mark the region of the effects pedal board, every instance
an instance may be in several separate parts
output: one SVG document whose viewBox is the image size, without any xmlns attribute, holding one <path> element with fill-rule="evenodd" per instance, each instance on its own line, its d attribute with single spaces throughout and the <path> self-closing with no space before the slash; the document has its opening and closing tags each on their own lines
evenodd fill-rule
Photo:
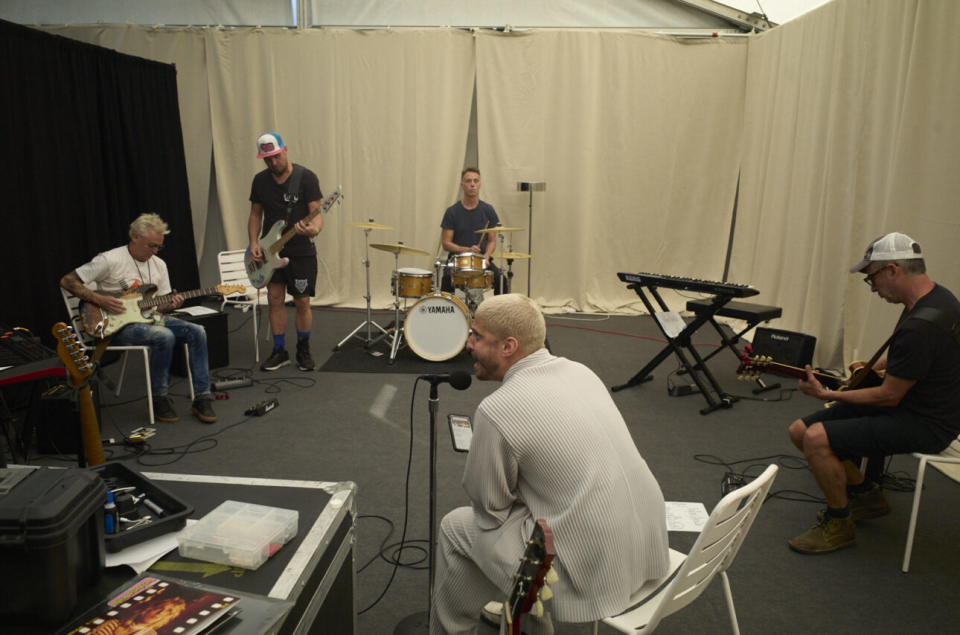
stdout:
<svg viewBox="0 0 960 635">
<path fill-rule="evenodd" d="M 264 400 L 246 410 L 244 414 L 248 416 L 262 416 L 274 409 L 279 405 L 278 399 L 274 398 L 272 399 Z"/>
<path fill-rule="evenodd" d="M 212 382 L 211 388 L 215 391 L 223 391 L 243 387 L 247 387 L 252 385 L 252 378 L 248 376 L 243 376 L 237 375 Z"/>
</svg>

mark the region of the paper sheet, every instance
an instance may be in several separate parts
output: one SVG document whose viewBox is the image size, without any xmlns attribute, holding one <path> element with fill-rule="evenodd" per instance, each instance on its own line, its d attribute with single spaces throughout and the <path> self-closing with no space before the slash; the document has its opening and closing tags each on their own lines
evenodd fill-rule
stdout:
<svg viewBox="0 0 960 635">
<path fill-rule="evenodd" d="M 656 312 L 654 316 L 670 338 L 676 338 L 683 330 L 686 326 L 686 324 L 678 312 L 672 311 L 667 312 Z"/>
<path fill-rule="evenodd" d="M 217 311 L 209 307 L 197 305 L 199 306 L 181 307 L 176 311 L 179 313 L 184 313 L 193 316 L 197 316 L 213 314 L 217 313 Z"/>
<path fill-rule="evenodd" d="M 133 545 L 115 553 L 106 553 L 106 560 L 105 565 L 109 567 L 125 565 L 129 566 L 138 574 L 146 570 L 155 562 L 167 553 L 178 547 L 177 538 L 180 531 L 168 533 L 146 541 Z M 186 519 L 187 527 L 198 521 L 193 519 Z"/>
<path fill-rule="evenodd" d="M 668 531 L 700 532 L 705 525 L 709 517 L 705 507 L 702 503 L 696 502 L 678 502 L 666 501 L 666 522 Z"/>
</svg>

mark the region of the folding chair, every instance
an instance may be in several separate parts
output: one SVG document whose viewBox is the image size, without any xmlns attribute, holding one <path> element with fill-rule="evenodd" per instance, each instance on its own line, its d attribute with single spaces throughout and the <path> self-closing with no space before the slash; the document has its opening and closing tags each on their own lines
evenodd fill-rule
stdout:
<svg viewBox="0 0 960 635">
<path fill-rule="evenodd" d="M 155 424 L 149 357 L 149 346 L 125 345 L 127 346 L 111 345 L 104 350 L 122 352 L 121 369 L 116 384 L 115 395 L 119 396 L 122 389 L 128 353 L 135 351 L 141 352 L 144 365 L 146 392 L 150 425 Z M 70 324 L 78 336 L 80 342 L 86 351 L 91 351 L 97 346 L 97 340 L 86 333 L 83 328 L 79 308 L 80 299 L 61 287 L 61 292 L 70 320 Z M 187 373 L 187 381 L 189 386 L 191 403 L 195 398 L 189 361 L 189 351 L 186 343 L 183 344 Z"/>
<path fill-rule="evenodd" d="M 249 310 L 252 312 L 253 338 L 255 353 L 255 361 L 259 364 L 258 325 L 258 309 L 260 301 L 260 289 L 251 286 L 244 264 L 245 249 L 218 252 L 218 265 L 221 284 L 232 284 L 246 286 L 245 291 L 222 296 L 221 312 L 227 304 L 238 306 L 245 312 Z"/>
<path fill-rule="evenodd" d="M 604 618 L 603 622 L 621 632 L 635 634 L 652 632 L 663 618 L 688 605 L 702 593 L 716 574 L 720 575 L 733 632 L 739 635 L 739 628 L 728 578 L 726 574 L 761 507 L 778 471 L 778 466 L 771 464 L 752 482 L 724 496 L 717 504 L 688 555 L 670 549 L 670 573 L 663 578 L 647 582 L 631 599 L 631 608 L 616 616 Z M 594 631 L 596 635 L 598 624 L 594 623 Z"/>
<path fill-rule="evenodd" d="M 960 466 L 960 437 L 951 443 L 941 454 L 933 454 L 913 453 L 913 456 L 919 460 L 911 513 L 902 567 L 904 573 L 908 572 L 911 558 L 918 513 L 927 463 L 955 464 Z"/>
</svg>

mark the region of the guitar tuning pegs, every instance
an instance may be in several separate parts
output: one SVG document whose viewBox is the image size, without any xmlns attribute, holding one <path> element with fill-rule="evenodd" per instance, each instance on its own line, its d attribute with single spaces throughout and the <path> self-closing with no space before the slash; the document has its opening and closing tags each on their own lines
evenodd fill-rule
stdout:
<svg viewBox="0 0 960 635">
<path fill-rule="evenodd" d="M 549 601 L 554 595 L 550 586 L 545 584 L 541 589 L 540 594 L 540 599 L 543 601 Z"/>
<path fill-rule="evenodd" d="M 554 584 L 558 581 L 559 577 L 555 570 L 551 567 L 545 575 L 544 581 L 548 584 Z"/>
</svg>

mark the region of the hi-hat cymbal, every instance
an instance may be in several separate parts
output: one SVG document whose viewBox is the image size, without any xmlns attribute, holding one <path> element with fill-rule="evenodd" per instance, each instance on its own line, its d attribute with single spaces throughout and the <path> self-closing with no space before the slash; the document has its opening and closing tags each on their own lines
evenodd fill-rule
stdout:
<svg viewBox="0 0 960 635">
<path fill-rule="evenodd" d="M 401 243 L 392 244 L 382 243 L 373 243 L 369 246 L 376 249 L 388 252 L 400 254 L 430 256 L 428 252 L 418 248 L 410 247 Z"/>
<path fill-rule="evenodd" d="M 511 259 L 529 259 L 533 256 L 530 254 L 519 252 L 495 252 L 490 255 L 494 258 Z"/>
<path fill-rule="evenodd" d="M 527 228 L 523 227 L 512 227 L 498 226 L 489 228 L 477 230 L 475 233 L 505 232 L 512 232 L 523 231 Z"/>
<path fill-rule="evenodd" d="M 348 224 L 352 227 L 355 227 L 367 229 L 375 229 L 390 230 L 394 229 L 394 227 L 377 223 L 371 220 L 366 222 L 352 222 Z"/>
</svg>

